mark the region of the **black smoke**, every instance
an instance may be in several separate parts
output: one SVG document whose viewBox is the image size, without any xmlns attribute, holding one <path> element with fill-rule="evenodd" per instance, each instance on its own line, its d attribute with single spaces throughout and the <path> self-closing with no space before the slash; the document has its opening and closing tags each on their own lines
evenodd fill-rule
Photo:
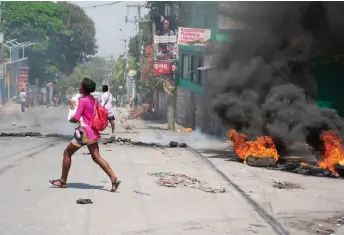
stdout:
<svg viewBox="0 0 344 235">
<path fill-rule="evenodd" d="M 251 138 L 263 135 L 270 135 L 285 147 L 290 145 L 294 140 L 305 140 L 311 145 L 318 148 L 320 135 L 325 130 L 335 130 L 341 135 L 344 131 L 344 123 L 335 110 L 319 108 L 315 102 L 317 94 L 317 84 L 312 72 L 312 61 L 321 58 L 328 58 L 344 52 L 344 19 L 341 14 L 344 10 L 344 4 L 339 2 L 229 2 L 226 7 L 221 7 L 223 15 L 229 16 L 233 24 L 240 25 L 240 30 L 233 26 L 229 33 L 231 41 L 224 46 L 217 58 L 217 65 L 211 76 L 210 87 L 211 93 L 214 97 L 213 108 L 227 128 L 234 128 L 247 134 Z"/>
</svg>

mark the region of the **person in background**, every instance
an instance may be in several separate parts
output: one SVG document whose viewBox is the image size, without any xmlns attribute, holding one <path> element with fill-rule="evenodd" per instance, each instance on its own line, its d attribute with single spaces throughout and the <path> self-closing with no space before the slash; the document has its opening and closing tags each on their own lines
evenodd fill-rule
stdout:
<svg viewBox="0 0 344 235">
<path fill-rule="evenodd" d="M 74 137 L 68 145 L 64 151 L 63 157 L 62 172 L 60 179 L 48 181 L 54 186 L 63 188 L 67 187 L 67 181 L 68 175 L 71 165 L 71 159 L 73 154 L 83 146 L 87 146 L 92 158 L 94 162 L 98 164 L 109 177 L 112 183 L 111 193 L 112 192 L 116 191 L 119 186 L 121 181 L 114 173 L 106 160 L 101 157 L 99 152 L 99 148 L 98 141 L 100 137 L 100 133 L 92 128 L 91 124 L 95 109 L 96 102 L 95 98 L 90 94 L 95 91 L 96 87 L 96 83 L 92 80 L 88 78 L 84 78 L 80 85 L 80 92 L 81 96 L 78 102 L 76 112 L 70 120 L 71 123 L 80 123 L 74 131 Z"/>
<path fill-rule="evenodd" d="M 132 109 L 133 105 L 133 99 L 131 95 L 129 97 L 129 103 L 130 111 Z"/>
<path fill-rule="evenodd" d="M 115 120 L 114 109 L 112 105 L 113 98 L 112 94 L 108 91 L 108 85 L 103 85 L 102 91 L 103 91 L 102 99 L 101 104 L 101 106 L 105 107 L 108 111 L 108 121 L 109 121 L 111 125 L 112 131 L 111 135 L 114 136 L 115 130 Z"/>
<path fill-rule="evenodd" d="M 24 89 L 22 89 L 20 94 L 19 95 L 20 100 L 21 104 L 21 111 L 24 112 L 25 112 L 25 108 L 27 99 L 27 95 Z"/>
<path fill-rule="evenodd" d="M 30 92 L 28 94 L 28 103 L 30 108 L 31 108 L 35 105 L 33 105 L 34 101 L 33 93 L 31 92 Z"/>
<path fill-rule="evenodd" d="M 137 96 L 135 96 L 134 101 L 134 106 L 135 108 L 138 107 L 139 101 Z"/>
</svg>

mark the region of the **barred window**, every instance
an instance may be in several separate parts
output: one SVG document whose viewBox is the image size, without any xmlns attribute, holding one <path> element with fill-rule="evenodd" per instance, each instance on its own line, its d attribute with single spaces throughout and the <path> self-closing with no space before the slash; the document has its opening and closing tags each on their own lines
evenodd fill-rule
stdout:
<svg viewBox="0 0 344 235">
<path fill-rule="evenodd" d="M 189 55 L 185 54 L 184 54 L 182 58 L 183 62 L 182 71 L 182 78 L 184 79 L 188 79 L 189 71 Z"/>
</svg>

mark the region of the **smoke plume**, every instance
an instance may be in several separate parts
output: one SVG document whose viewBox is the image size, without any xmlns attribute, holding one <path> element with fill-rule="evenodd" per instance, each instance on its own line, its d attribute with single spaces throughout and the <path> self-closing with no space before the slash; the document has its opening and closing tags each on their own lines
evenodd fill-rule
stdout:
<svg viewBox="0 0 344 235">
<path fill-rule="evenodd" d="M 319 57 L 330 57 L 344 52 L 344 20 L 341 14 L 344 4 L 339 2 L 227 2 L 228 8 L 222 7 L 222 14 L 238 25 L 244 25 L 244 29 L 238 30 L 231 30 L 229 36 L 231 40 L 221 51 L 217 58 L 217 68 L 212 72 L 211 87 L 211 93 L 215 96 L 212 107 L 227 127 L 234 128 L 247 134 L 251 138 L 262 135 L 270 135 L 287 146 L 295 140 L 306 140 L 315 147 L 319 141 L 319 135 L 325 130 L 334 130 L 341 134 L 344 130 L 344 122 L 334 109 L 319 108 L 315 102 L 317 91 L 316 81 L 311 71 L 312 62 Z"/>
</svg>

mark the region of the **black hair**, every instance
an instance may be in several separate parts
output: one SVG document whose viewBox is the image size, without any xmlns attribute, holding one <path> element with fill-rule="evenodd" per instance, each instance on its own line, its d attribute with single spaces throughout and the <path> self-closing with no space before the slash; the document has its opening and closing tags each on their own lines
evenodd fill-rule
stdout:
<svg viewBox="0 0 344 235">
<path fill-rule="evenodd" d="M 105 92 L 109 91 L 108 90 L 108 85 L 103 85 L 102 91 Z"/>
<path fill-rule="evenodd" d="M 91 93 L 95 91 L 96 89 L 96 84 L 92 79 L 85 77 L 81 82 L 82 87 L 85 92 L 90 94 Z"/>
</svg>

